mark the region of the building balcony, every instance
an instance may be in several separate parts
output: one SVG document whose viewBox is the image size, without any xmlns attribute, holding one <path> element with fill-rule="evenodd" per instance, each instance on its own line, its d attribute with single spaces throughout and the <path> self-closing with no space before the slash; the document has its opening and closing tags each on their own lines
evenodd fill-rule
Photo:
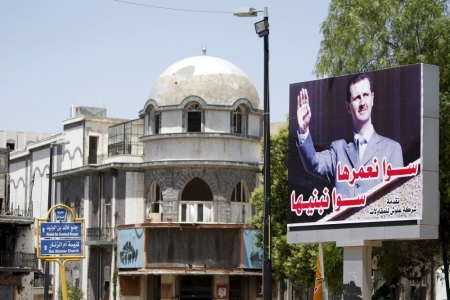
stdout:
<svg viewBox="0 0 450 300">
<path fill-rule="evenodd" d="M 86 234 L 86 245 L 95 246 L 109 246 L 113 244 L 114 233 L 114 229 L 112 228 L 101 227 L 97 227 L 95 228 L 88 228 Z"/>
<path fill-rule="evenodd" d="M 29 253 L 9 251 L 0 251 L 0 272 L 22 272 L 24 273 L 33 271 L 37 271 L 38 262 L 35 253 Z"/>
<path fill-rule="evenodd" d="M 255 245 L 256 236 L 261 233 L 249 225 L 243 224 L 217 223 L 190 223 L 171 223 L 122 225 L 118 225 L 118 241 L 117 245 L 118 257 L 118 269 L 145 269 L 145 273 L 152 274 L 163 274 L 167 272 L 174 274 L 195 274 L 200 275 L 226 274 L 240 275 L 245 274 L 260 275 L 262 267 L 262 249 Z"/>
<path fill-rule="evenodd" d="M 8 204 L 4 203 L 0 203 L 0 223 L 25 224 L 34 224 L 33 209 L 33 204 L 28 205 L 24 204 L 21 205 L 13 202 Z"/>
</svg>

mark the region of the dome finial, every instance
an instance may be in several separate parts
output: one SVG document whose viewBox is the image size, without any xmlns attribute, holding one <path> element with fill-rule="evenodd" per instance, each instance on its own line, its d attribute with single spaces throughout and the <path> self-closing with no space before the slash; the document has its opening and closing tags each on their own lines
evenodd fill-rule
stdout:
<svg viewBox="0 0 450 300">
<path fill-rule="evenodd" d="M 206 55 L 206 50 L 208 49 L 204 46 L 203 45 L 202 52 L 203 50 L 203 55 Z"/>
</svg>

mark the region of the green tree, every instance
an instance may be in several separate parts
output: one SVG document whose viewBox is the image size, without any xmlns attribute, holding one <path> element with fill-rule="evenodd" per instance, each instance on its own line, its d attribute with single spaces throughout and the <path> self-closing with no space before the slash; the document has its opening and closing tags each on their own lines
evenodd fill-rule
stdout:
<svg viewBox="0 0 450 300">
<path fill-rule="evenodd" d="M 271 220 L 272 264 L 277 279 L 288 279 L 293 282 L 298 296 L 302 298 L 302 291 L 314 284 L 314 280 L 318 250 L 317 245 L 310 245 L 288 244 L 286 239 L 287 229 L 288 170 L 288 124 L 286 123 L 280 127 L 276 134 L 271 135 L 271 145 L 270 150 L 271 162 Z M 323 244 L 325 276 L 325 280 L 332 289 L 338 291 L 342 289 L 342 250 L 335 247 L 334 244 Z M 251 202 L 254 206 L 257 213 L 250 222 L 262 231 L 263 219 L 263 186 L 252 192 Z M 258 240 L 262 241 L 261 235 Z"/>
<path fill-rule="evenodd" d="M 76 286 L 71 283 L 68 281 L 66 281 L 67 287 L 67 295 L 69 300 L 83 300 L 84 298 L 84 292 Z M 62 291 L 62 287 L 60 286 L 57 291 L 57 294 L 58 300 L 62 300 L 63 298 Z"/>
<path fill-rule="evenodd" d="M 450 112 L 450 34 L 449 0 L 331 0 L 329 13 L 321 27 L 323 37 L 314 72 L 319 77 L 340 75 L 393 67 L 416 63 L 425 63 L 440 66 L 440 181 L 439 185 L 441 205 L 440 240 L 445 249 L 449 242 L 450 208 L 450 159 L 448 155 L 450 144 L 448 137 L 450 125 L 448 116 Z M 439 241 L 392 241 L 383 243 L 383 247 L 373 250 L 379 257 L 379 265 L 384 278 L 391 279 L 403 277 L 411 279 L 419 279 L 430 271 L 430 258 L 439 252 Z"/>
<path fill-rule="evenodd" d="M 449 66 L 450 54 L 450 43 L 448 37 L 450 22 L 448 11 L 448 0 L 376 0 L 372 1 L 356 0 L 334 0 L 330 3 L 329 14 L 320 28 L 323 35 L 315 69 L 316 75 L 320 77 L 327 76 L 337 76 L 371 70 L 381 69 L 416 63 L 426 63 L 440 66 L 440 77 L 441 91 L 449 92 L 450 82 L 450 70 Z"/>
</svg>

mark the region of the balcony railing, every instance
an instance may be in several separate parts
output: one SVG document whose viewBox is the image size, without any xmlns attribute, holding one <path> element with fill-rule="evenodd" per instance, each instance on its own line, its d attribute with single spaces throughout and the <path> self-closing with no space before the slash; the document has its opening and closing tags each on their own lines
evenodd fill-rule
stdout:
<svg viewBox="0 0 450 300">
<path fill-rule="evenodd" d="M 22 205 L 14 203 L 10 203 L 9 205 L 5 205 L 3 202 L 0 209 L 0 215 L 8 215 L 18 217 L 33 217 L 33 205 L 31 204 L 27 206 L 28 205 Z"/>
<path fill-rule="evenodd" d="M 0 251 L 0 267 L 5 268 L 24 268 L 37 269 L 37 261 L 36 254 L 34 253 L 15 252 L 11 251 Z"/>
<path fill-rule="evenodd" d="M 139 156 L 143 154 L 143 143 L 138 140 L 143 135 L 143 131 L 144 125 L 143 119 L 137 119 L 135 120 L 129 121 L 109 127 L 108 132 L 108 158 L 117 155 L 135 155 Z"/>
<path fill-rule="evenodd" d="M 143 143 L 139 142 L 131 142 L 123 141 L 125 142 L 121 142 L 108 145 L 108 156 L 111 157 L 117 155 L 127 154 L 128 155 L 142 155 L 143 151 Z"/>
<path fill-rule="evenodd" d="M 113 228 L 98 227 L 96 228 L 88 228 L 87 231 L 86 240 L 87 242 L 92 241 L 99 241 L 112 242 L 113 238 Z"/>
</svg>

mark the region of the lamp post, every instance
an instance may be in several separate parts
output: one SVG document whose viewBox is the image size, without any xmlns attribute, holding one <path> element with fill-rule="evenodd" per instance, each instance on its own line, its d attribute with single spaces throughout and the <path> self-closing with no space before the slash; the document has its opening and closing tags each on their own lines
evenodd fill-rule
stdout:
<svg viewBox="0 0 450 300">
<path fill-rule="evenodd" d="M 71 142 L 68 140 L 62 139 L 50 143 L 50 152 L 49 173 L 49 179 L 48 200 L 48 209 L 49 211 L 52 206 L 52 182 L 53 162 L 53 146 L 56 145 L 63 145 L 68 144 Z M 44 288 L 44 300 L 48 300 L 49 298 L 49 285 L 50 281 L 49 266 L 50 262 L 45 262 L 45 267 Z"/>
<path fill-rule="evenodd" d="M 269 34 L 268 13 L 267 6 L 263 10 L 259 10 L 249 7 L 244 8 L 239 8 L 234 11 L 234 16 L 245 17 L 256 17 L 258 12 L 264 12 L 264 20 L 255 23 L 255 29 L 259 37 L 264 37 L 264 123 L 264 150 L 263 174 L 264 182 L 264 201 L 263 234 L 263 300 L 270 300 L 272 297 L 271 272 L 271 250 L 270 233 L 271 223 L 270 170 L 270 125 L 269 92 L 269 45 L 268 38 Z"/>
</svg>

